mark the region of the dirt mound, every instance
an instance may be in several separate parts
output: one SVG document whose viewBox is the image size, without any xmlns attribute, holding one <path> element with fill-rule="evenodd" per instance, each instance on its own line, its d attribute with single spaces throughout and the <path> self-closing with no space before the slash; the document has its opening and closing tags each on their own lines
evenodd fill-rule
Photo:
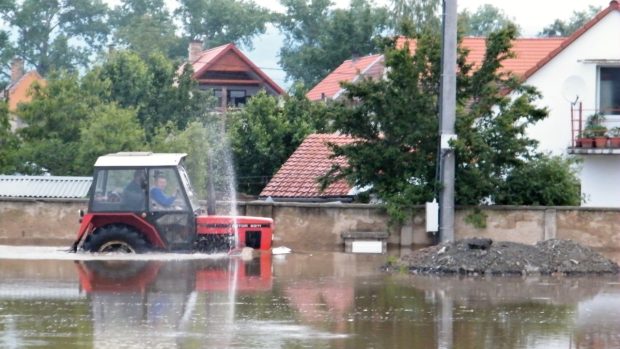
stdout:
<svg viewBox="0 0 620 349">
<path fill-rule="evenodd" d="M 478 238 L 473 238 L 444 243 L 416 251 L 410 255 L 402 257 L 396 265 L 389 265 L 388 269 L 395 268 L 399 269 L 406 268 L 415 273 L 442 274 L 506 275 L 515 274 L 580 274 L 593 273 L 597 274 L 618 273 L 620 269 L 616 263 L 589 248 L 568 240 L 551 239 L 532 245 Z"/>
</svg>

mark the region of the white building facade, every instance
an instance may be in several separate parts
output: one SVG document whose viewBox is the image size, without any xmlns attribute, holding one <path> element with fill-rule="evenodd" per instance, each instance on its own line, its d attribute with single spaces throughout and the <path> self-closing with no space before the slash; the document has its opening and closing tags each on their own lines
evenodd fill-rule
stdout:
<svg viewBox="0 0 620 349">
<path fill-rule="evenodd" d="M 593 207 L 620 207 L 620 148 L 613 147 L 612 143 L 608 140 L 598 146 L 587 146 L 580 141 L 587 135 L 586 126 L 588 116 L 598 112 L 606 119 L 601 123 L 607 130 L 606 136 L 610 135 L 609 130 L 620 126 L 620 41 L 617 36 L 620 31 L 620 4 L 614 0 L 609 6 L 569 38 L 536 67 L 526 74 L 525 83 L 536 87 L 544 97 L 537 103 L 549 109 L 549 117 L 528 129 L 528 135 L 539 141 L 539 149 L 556 154 L 575 154 L 583 159 L 580 175 L 582 196 L 585 200 L 582 205 Z"/>
</svg>

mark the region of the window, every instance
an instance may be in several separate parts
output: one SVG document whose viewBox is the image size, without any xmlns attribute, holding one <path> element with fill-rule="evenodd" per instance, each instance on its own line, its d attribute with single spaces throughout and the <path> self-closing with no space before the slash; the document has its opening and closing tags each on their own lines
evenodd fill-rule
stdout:
<svg viewBox="0 0 620 349">
<path fill-rule="evenodd" d="M 160 169 L 150 170 L 149 187 L 149 195 L 151 211 L 167 211 L 171 210 L 178 211 L 182 211 L 187 209 L 187 205 L 179 182 L 174 169 L 162 168 Z"/>
<path fill-rule="evenodd" d="M 228 90 L 227 96 L 228 98 L 228 104 L 232 106 L 238 107 L 242 106 L 246 104 L 246 91 L 244 90 Z"/>
<path fill-rule="evenodd" d="M 599 74 L 600 78 L 599 85 L 599 108 L 602 113 L 607 114 L 620 114 L 620 67 L 600 67 Z"/>
<path fill-rule="evenodd" d="M 221 107 L 222 105 L 222 90 L 220 89 L 214 89 L 213 92 L 214 95 L 217 100 L 217 104 L 216 105 L 217 107 Z"/>
<path fill-rule="evenodd" d="M 129 211 L 136 212 L 145 210 L 146 196 L 146 172 L 142 169 L 102 169 L 97 171 L 95 190 L 93 197 L 91 210 L 94 212 L 119 211 Z"/>
</svg>

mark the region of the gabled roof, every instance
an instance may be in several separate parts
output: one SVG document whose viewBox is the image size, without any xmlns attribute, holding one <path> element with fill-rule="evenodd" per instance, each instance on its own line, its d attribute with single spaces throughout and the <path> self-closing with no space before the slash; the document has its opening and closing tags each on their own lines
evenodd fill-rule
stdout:
<svg viewBox="0 0 620 349">
<path fill-rule="evenodd" d="M 32 70 L 22 75 L 17 81 L 16 81 L 9 84 L 5 89 L 6 92 L 1 97 L 8 98 L 9 102 L 9 110 L 13 111 L 17 109 L 17 105 L 21 103 L 25 103 L 30 101 L 31 97 L 28 92 L 29 89 L 34 82 L 38 82 L 44 85 L 45 81 L 41 75 L 35 70 Z"/>
<path fill-rule="evenodd" d="M 76 177 L 54 176 L 20 176 L 0 175 L 0 197 L 17 198 L 60 198 L 64 199 L 71 198 L 86 198 L 92 182 L 92 177 Z"/>
<path fill-rule="evenodd" d="M 340 86 L 341 82 L 354 82 L 362 76 L 369 76 L 376 77 L 381 75 L 383 71 L 383 55 L 376 54 L 367 56 L 354 60 L 347 60 L 326 77 L 307 93 L 307 98 L 315 101 L 323 98 L 336 99 L 343 90 Z M 524 76 L 551 52 L 560 47 L 567 38 L 519 38 L 514 40 L 512 49 L 516 56 L 515 58 L 506 59 L 503 63 L 503 71 L 510 71 L 519 76 Z M 482 64 L 486 50 L 486 38 L 480 37 L 465 37 L 462 43 L 462 47 L 469 49 L 468 62 L 474 65 L 474 69 Z M 398 37 L 396 47 L 401 48 L 408 42 L 410 51 L 416 51 L 416 41 L 402 37 Z"/>
<path fill-rule="evenodd" d="M 515 53 L 515 57 L 507 59 L 502 62 L 502 71 L 506 72 L 509 71 L 521 77 L 529 70 L 537 65 L 537 63 L 547 56 L 551 52 L 562 45 L 566 38 L 560 37 L 552 38 L 518 38 L 513 41 L 511 50 Z M 464 37 L 460 46 L 469 50 L 467 62 L 474 65 L 474 69 L 482 64 L 486 51 L 486 37 Z M 415 40 L 411 40 L 400 36 L 397 40 L 396 47 L 401 48 L 408 42 L 410 46 L 410 50 L 415 51 Z"/>
<path fill-rule="evenodd" d="M 375 54 L 359 58 L 346 60 L 337 68 L 314 87 L 306 95 L 309 100 L 320 100 L 324 98 L 335 98 L 341 89 L 340 82 L 353 82 L 361 76 L 379 77 L 383 72 L 383 54 Z M 381 69 L 371 69 L 377 67 Z"/>
<path fill-rule="evenodd" d="M 333 154 L 327 144 L 345 145 L 353 142 L 353 138 L 347 135 L 335 134 L 312 134 L 306 138 L 261 192 L 260 197 L 287 198 L 324 198 L 349 196 L 351 187 L 346 181 L 342 180 L 332 184 L 322 192 L 317 181 L 319 177 L 325 175 L 331 168 L 332 164 L 336 163 L 346 165 L 346 159 L 341 158 L 329 159 Z"/>
<path fill-rule="evenodd" d="M 565 48 L 569 46 L 586 32 L 595 25 L 612 11 L 620 11 L 620 3 L 616 0 L 611 0 L 608 7 L 603 10 L 562 42 L 560 45 L 550 52 L 532 67 L 525 72 L 522 77 L 524 81 L 531 76 L 564 50 Z"/>
<path fill-rule="evenodd" d="M 237 60 L 239 60 L 253 71 L 263 82 L 271 87 L 277 94 L 283 94 L 284 90 L 278 85 L 248 58 L 233 44 L 231 43 L 220 46 L 203 51 L 195 61 L 191 63 L 194 71 L 193 78 L 199 78 L 210 69 L 217 66 L 222 66 L 221 60 L 231 54 L 234 55 Z"/>
</svg>

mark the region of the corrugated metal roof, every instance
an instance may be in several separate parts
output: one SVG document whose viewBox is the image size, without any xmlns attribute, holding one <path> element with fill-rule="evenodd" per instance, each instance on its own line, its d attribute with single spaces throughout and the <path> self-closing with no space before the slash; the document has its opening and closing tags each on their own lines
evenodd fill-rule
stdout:
<svg viewBox="0 0 620 349">
<path fill-rule="evenodd" d="M 0 175 L 0 197 L 19 198 L 86 198 L 92 182 L 92 177 L 47 176 L 20 176 Z"/>
</svg>

